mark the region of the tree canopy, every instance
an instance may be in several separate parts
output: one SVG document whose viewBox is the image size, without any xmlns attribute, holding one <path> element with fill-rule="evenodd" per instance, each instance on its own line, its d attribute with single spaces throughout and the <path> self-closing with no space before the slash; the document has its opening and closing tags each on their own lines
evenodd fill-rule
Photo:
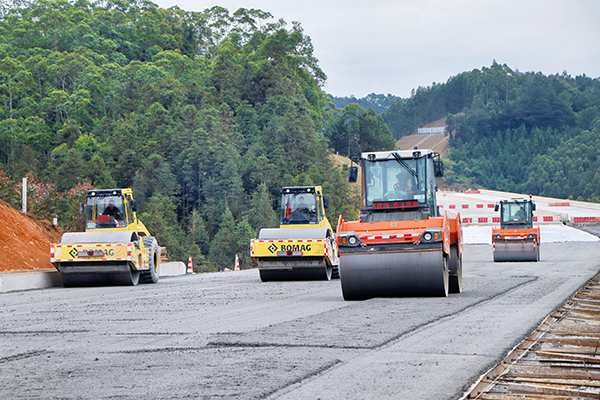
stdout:
<svg viewBox="0 0 600 400">
<path fill-rule="evenodd" d="M 140 216 L 173 258 L 187 260 L 187 254 L 194 254 L 203 270 L 231 267 L 238 252 L 243 267 L 249 267 L 248 240 L 261 228 L 277 223 L 269 201 L 286 185 L 322 185 L 331 199 L 333 220 L 347 205 L 341 199 L 347 197 L 348 186 L 345 175 L 330 162 L 328 141 L 323 134 L 325 117 L 333 106 L 321 88 L 327 78 L 314 55 L 312 43 L 298 22 L 290 25 L 261 10 L 240 8 L 234 12 L 216 6 L 197 13 L 174 7 L 164 10 L 147 0 L 16 0 L 2 3 L 0 10 L 0 169 L 0 193 L 7 201 L 18 202 L 12 188 L 22 175 L 29 174 L 57 194 L 40 215 L 46 218 L 57 214 L 62 225 L 75 230 L 74 205 L 87 188 L 132 187 L 140 205 Z"/>
<path fill-rule="evenodd" d="M 522 73 L 494 61 L 491 66 L 450 77 L 447 82 L 417 89 L 410 98 L 395 100 L 382 115 L 396 139 L 414 132 L 416 128 L 434 120 L 446 118 L 451 148 L 449 156 L 450 177 L 445 183 L 459 182 L 465 185 L 508 191 L 565 198 L 569 196 L 589 201 L 598 201 L 600 186 L 595 178 L 600 168 L 597 151 L 592 151 L 590 146 L 598 141 L 600 114 L 600 80 L 584 76 L 573 77 L 565 73 L 547 76 L 532 72 Z"/>
</svg>

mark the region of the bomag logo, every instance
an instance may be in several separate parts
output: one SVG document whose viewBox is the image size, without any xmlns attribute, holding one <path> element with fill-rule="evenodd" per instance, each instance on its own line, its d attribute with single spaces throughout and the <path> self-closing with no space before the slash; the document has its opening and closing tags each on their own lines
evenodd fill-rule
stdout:
<svg viewBox="0 0 600 400">
<path fill-rule="evenodd" d="M 311 251 L 312 246 L 310 245 L 312 244 L 293 244 L 285 245 L 287 244 L 284 244 L 280 245 L 279 251 L 291 252 L 292 251 Z M 278 250 L 277 246 L 273 242 L 268 248 L 268 249 L 273 255 Z"/>
<path fill-rule="evenodd" d="M 311 245 L 309 244 L 304 244 L 300 245 L 296 244 L 291 244 L 289 245 L 281 245 L 281 251 L 311 251 Z"/>
<path fill-rule="evenodd" d="M 113 256 L 115 255 L 115 251 L 111 248 L 112 249 L 100 249 L 100 251 L 102 251 L 104 256 Z M 70 254 L 72 258 L 76 258 L 79 254 L 79 252 L 75 249 L 73 249 L 69 251 L 69 256 Z M 89 252 L 93 252 L 99 250 L 97 249 L 86 249 L 82 251 Z M 85 254 L 84 256 L 93 255 L 91 254 Z"/>
</svg>

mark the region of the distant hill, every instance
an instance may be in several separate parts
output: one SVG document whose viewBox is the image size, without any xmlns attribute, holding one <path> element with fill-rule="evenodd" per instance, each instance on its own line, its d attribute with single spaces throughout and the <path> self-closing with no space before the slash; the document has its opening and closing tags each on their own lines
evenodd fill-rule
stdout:
<svg viewBox="0 0 600 400">
<path fill-rule="evenodd" d="M 573 77 L 565 73 L 547 76 L 540 73 L 515 71 L 494 61 L 491 66 L 462 73 L 449 78 L 447 82 L 417 89 L 409 99 L 395 99 L 381 115 L 401 147 L 409 147 L 414 145 L 432 147 L 436 136 L 413 135 L 419 127 L 436 126 L 432 121 L 445 120 L 448 144 L 450 146 L 447 184 L 461 183 L 467 186 L 480 186 L 491 189 L 561 198 L 571 197 L 575 199 L 600 202 L 600 158 L 597 151 L 600 146 L 600 79 L 583 76 Z"/>
<path fill-rule="evenodd" d="M 399 97 L 394 96 L 390 94 L 387 95 L 371 93 L 365 97 L 358 99 L 354 96 L 346 97 L 333 97 L 332 101 L 337 108 L 343 108 L 347 105 L 352 103 L 356 103 L 360 106 L 366 109 L 371 109 L 378 114 L 380 114 L 388 108 L 392 101 L 399 99 Z"/>
</svg>

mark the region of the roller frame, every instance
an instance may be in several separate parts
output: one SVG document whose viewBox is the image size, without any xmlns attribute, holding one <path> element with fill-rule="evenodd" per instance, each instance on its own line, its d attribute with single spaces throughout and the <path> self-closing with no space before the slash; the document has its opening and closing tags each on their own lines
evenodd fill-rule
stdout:
<svg viewBox="0 0 600 400">
<path fill-rule="evenodd" d="M 328 256 L 274 256 L 272 257 L 256 257 L 255 262 L 262 282 L 275 281 L 297 281 L 330 280 L 332 276 L 333 267 Z M 330 235 L 330 229 L 322 227 L 317 227 L 313 228 L 284 228 L 262 229 L 259 233 L 258 240 L 317 240 L 327 239 Z"/>
</svg>

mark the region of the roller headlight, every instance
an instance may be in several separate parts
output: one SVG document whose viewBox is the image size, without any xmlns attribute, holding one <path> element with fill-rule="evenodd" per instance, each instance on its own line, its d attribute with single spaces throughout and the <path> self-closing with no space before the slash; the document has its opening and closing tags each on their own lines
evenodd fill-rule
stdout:
<svg viewBox="0 0 600 400">
<path fill-rule="evenodd" d="M 341 246 L 352 247 L 357 247 L 361 245 L 361 242 L 357 235 L 353 232 L 345 232 L 340 234 L 340 244 Z"/>
<path fill-rule="evenodd" d="M 442 236 L 441 232 L 441 228 L 429 228 L 421 234 L 420 239 L 421 242 L 428 243 L 438 242 L 441 241 Z"/>
</svg>

